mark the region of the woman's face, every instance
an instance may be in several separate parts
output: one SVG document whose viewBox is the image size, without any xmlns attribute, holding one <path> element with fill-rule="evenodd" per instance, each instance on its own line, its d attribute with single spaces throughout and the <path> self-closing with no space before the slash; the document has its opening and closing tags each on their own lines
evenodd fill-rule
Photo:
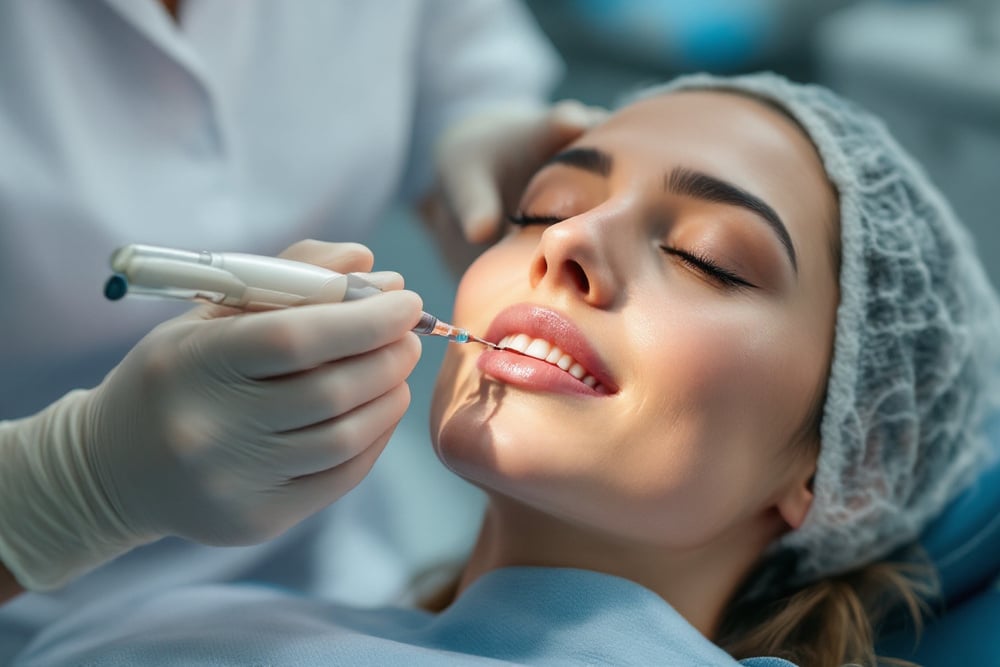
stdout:
<svg viewBox="0 0 1000 667">
<path fill-rule="evenodd" d="M 694 547 L 718 538 L 746 519 L 781 504 L 788 493 L 805 495 L 818 448 L 812 419 L 826 385 L 838 296 L 836 276 L 837 202 L 813 146 L 792 121 L 761 103 L 735 94 L 699 91 L 657 96 L 629 106 L 583 136 L 535 175 L 521 199 L 516 225 L 468 269 L 459 287 L 453 321 L 494 342 L 501 340 L 525 353 L 485 350 L 478 345 L 450 346 L 436 387 L 430 428 L 438 455 L 449 468 L 479 486 L 581 526 L 613 536 L 677 547 Z M 786 524 L 797 525 L 809 504 L 783 512 Z"/>
</svg>

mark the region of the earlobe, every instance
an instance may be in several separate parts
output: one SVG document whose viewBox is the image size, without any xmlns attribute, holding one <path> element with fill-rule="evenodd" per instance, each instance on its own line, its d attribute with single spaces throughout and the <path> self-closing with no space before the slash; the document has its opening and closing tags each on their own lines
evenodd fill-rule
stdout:
<svg viewBox="0 0 1000 667">
<path fill-rule="evenodd" d="M 798 529 L 802 524 L 812 505 L 814 497 L 813 490 L 813 480 L 815 471 L 814 467 L 793 481 L 779 502 L 777 508 L 782 518 L 792 530 Z"/>
</svg>

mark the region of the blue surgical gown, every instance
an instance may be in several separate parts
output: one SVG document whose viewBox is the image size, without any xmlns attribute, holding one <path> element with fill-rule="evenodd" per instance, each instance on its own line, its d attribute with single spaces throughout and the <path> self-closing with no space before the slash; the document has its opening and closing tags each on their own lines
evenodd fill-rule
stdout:
<svg viewBox="0 0 1000 667">
<path fill-rule="evenodd" d="M 632 581 L 594 572 L 574 569 L 519 567 L 492 571 L 475 582 L 442 614 L 399 608 L 362 609 L 350 608 L 272 588 L 244 585 L 220 585 L 196 587 L 91 608 L 48 629 L 13 663 L 17 666 L 102 665 L 366 665 L 418 667 L 423 666 L 514 664 L 545 665 L 649 665 L 795 667 L 779 658 L 753 658 L 738 662 L 709 641 L 657 595 Z"/>
</svg>

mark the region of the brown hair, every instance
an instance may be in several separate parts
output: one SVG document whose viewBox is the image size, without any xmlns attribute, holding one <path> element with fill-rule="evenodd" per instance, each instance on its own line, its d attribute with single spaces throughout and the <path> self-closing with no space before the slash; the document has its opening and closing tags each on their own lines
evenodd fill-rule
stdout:
<svg viewBox="0 0 1000 667">
<path fill-rule="evenodd" d="M 908 560 L 904 562 L 877 562 L 847 573 L 828 577 L 789 593 L 768 599 L 739 600 L 729 605 L 714 641 L 737 659 L 758 656 L 776 656 L 809 667 L 841 667 L 847 664 L 872 667 L 882 664 L 913 665 L 907 661 L 878 658 L 873 644 L 884 627 L 911 627 L 919 636 L 924 616 L 930 612 L 928 601 L 937 593 L 938 585 L 932 568 L 921 562 Z"/>
<path fill-rule="evenodd" d="M 901 561 L 877 561 L 842 574 L 827 576 L 815 582 L 790 591 L 780 583 L 794 571 L 795 554 L 787 552 L 766 558 L 749 574 L 724 611 L 714 642 L 737 659 L 764 656 L 780 657 L 805 667 L 877 667 L 881 665 L 917 666 L 909 661 L 878 657 L 875 651 L 875 642 L 887 628 L 898 629 L 909 626 L 919 637 L 925 616 L 930 614 L 930 602 L 939 596 L 939 582 L 927 556 L 918 545 L 899 550 Z M 819 434 L 825 398 L 825 386 L 792 443 L 791 455 L 819 456 Z"/>
</svg>

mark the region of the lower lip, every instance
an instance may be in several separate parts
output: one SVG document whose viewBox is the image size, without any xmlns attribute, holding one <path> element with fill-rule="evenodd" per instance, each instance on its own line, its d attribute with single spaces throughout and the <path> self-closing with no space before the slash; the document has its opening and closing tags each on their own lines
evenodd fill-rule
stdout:
<svg viewBox="0 0 1000 667">
<path fill-rule="evenodd" d="M 513 352 L 498 350 L 486 350 L 477 359 L 477 369 L 505 383 L 526 389 L 537 391 L 600 397 L 609 395 L 597 391 L 556 366 L 535 358 Z"/>
</svg>

